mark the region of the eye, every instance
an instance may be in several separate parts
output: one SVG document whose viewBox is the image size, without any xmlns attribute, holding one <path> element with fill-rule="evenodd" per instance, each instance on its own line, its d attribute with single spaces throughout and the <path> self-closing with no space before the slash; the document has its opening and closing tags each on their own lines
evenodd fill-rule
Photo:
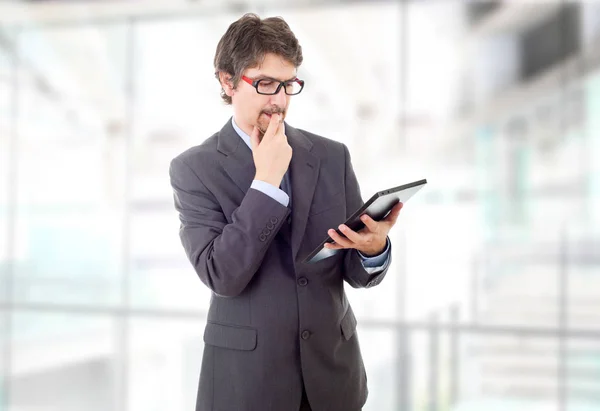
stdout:
<svg viewBox="0 0 600 411">
<path fill-rule="evenodd" d="M 265 80 L 261 80 L 261 84 L 265 86 L 268 86 L 273 84 L 273 81 Z"/>
</svg>

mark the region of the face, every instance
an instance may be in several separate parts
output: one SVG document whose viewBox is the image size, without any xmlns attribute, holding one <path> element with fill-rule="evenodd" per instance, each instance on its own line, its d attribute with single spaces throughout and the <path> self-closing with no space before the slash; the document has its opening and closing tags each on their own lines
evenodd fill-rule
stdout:
<svg viewBox="0 0 600 411">
<path fill-rule="evenodd" d="M 223 84 L 225 92 L 232 98 L 232 103 L 236 124 L 250 136 L 255 125 L 260 129 L 262 135 L 266 132 L 270 119 L 270 113 L 282 113 L 285 119 L 290 102 L 290 96 L 286 94 L 282 86 L 277 95 L 264 95 L 258 94 L 255 88 L 241 79 L 236 89 L 231 88 L 229 84 Z M 282 81 L 287 81 L 295 78 L 297 73 L 296 67 L 278 55 L 267 53 L 261 66 L 246 69 L 243 75 L 253 80 L 264 78 L 270 78 Z"/>
</svg>

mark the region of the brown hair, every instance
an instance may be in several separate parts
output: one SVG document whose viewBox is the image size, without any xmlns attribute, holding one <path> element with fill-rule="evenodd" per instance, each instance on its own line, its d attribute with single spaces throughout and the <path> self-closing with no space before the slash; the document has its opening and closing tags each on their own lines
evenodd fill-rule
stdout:
<svg viewBox="0 0 600 411">
<path fill-rule="evenodd" d="M 244 71 L 248 68 L 259 66 L 267 53 L 274 53 L 284 58 L 296 67 L 300 66 L 303 60 L 301 47 L 297 39 L 286 22 L 280 17 L 273 17 L 262 19 L 254 13 L 247 13 L 239 19 L 231 24 L 226 32 L 218 43 L 214 59 L 215 75 L 219 81 L 219 72 L 230 74 L 234 89 L 236 88 Z M 221 97 L 227 104 L 231 104 L 232 100 L 222 88 Z"/>
</svg>

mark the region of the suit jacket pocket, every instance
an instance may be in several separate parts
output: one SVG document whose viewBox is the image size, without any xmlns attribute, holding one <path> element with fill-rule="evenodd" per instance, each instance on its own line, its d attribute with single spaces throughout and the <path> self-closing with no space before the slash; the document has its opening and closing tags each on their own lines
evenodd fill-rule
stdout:
<svg viewBox="0 0 600 411">
<path fill-rule="evenodd" d="M 343 335 L 346 340 L 348 340 L 354 335 L 357 325 L 357 321 L 352 309 L 349 305 L 348 308 L 341 322 L 341 330 Z"/>
<path fill-rule="evenodd" d="M 206 344 L 224 348 L 237 350 L 250 351 L 255 349 L 257 344 L 257 333 L 256 329 L 246 327 L 230 325 L 226 325 L 212 322 L 208 322 L 205 329 L 204 336 L 204 341 Z"/>
</svg>

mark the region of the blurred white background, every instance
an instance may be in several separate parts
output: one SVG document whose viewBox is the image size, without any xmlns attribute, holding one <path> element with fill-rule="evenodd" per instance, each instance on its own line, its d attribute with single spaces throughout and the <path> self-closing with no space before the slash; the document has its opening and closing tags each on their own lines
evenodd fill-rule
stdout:
<svg viewBox="0 0 600 411">
<path fill-rule="evenodd" d="M 357 316 L 371 393 L 364 411 L 469 410 L 588 411 L 600 409 L 600 55 L 600 2 L 560 1 L 469 2 L 456 0 L 354 1 L 263 0 L 247 1 L 29 1 L 0 1 L 0 401 L 0 411 L 137 411 L 192 410 L 195 402 L 206 310 L 211 292 L 198 280 L 181 247 L 168 173 L 170 159 L 218 131 L 232 114 L 221 102 L 212 64 L 217 42 L 231 23 L 246 12 L 285 17 L 303 47 L 304 61 L 298 72 L 307 87 L 292 100 L 288 123 L 348 144 L 365 201 L 377 190 L 427 177 L 429 184 L 407 203 L 392 234 L 394 261 L 384 284 L 371 290 L 346 289 Z"/>
</svg>

